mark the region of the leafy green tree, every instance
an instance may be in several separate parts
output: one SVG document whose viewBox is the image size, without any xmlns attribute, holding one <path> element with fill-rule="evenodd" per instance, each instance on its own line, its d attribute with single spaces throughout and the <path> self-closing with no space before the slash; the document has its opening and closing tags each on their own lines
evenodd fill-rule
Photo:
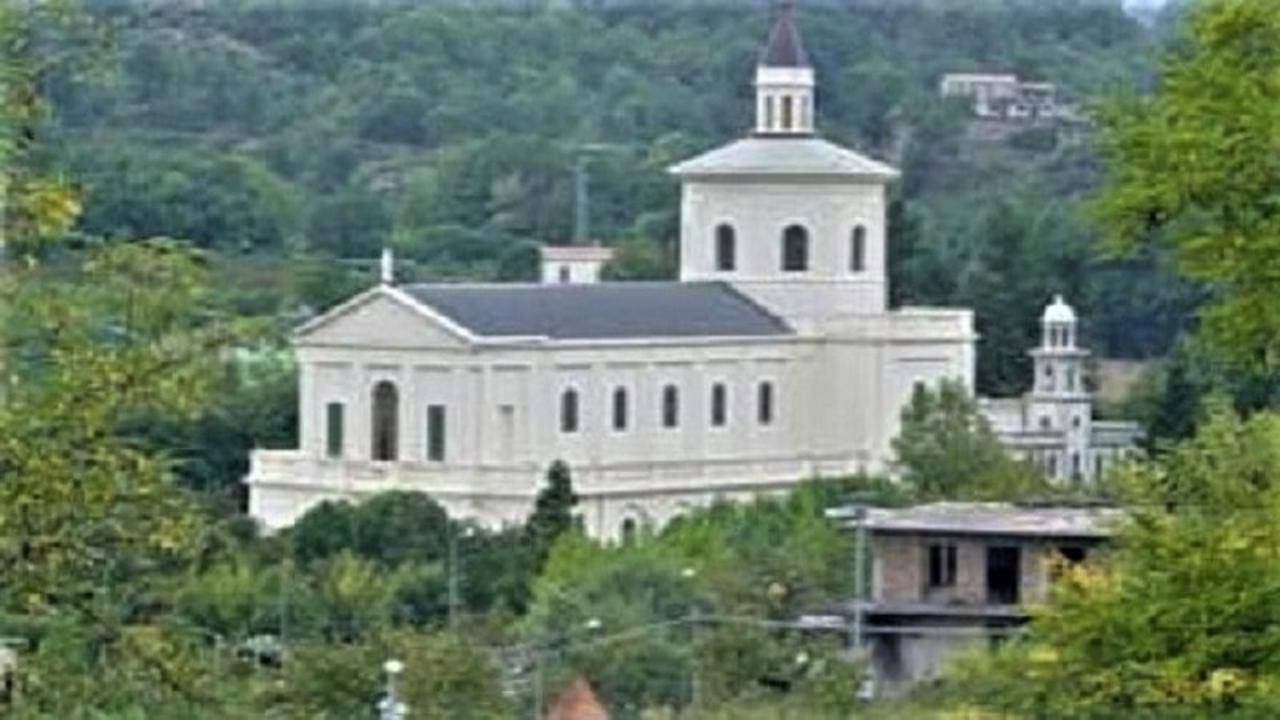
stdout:
<svg viewBox="0 0 1280 720">
<path fill-rule="evenodd" d="M 39 268 L 25 272 L 16 286 L 4 285 L 2 328 L 13 359 L 0 399 L 0 563 L 6 578 L 0 602 L 33 611 L 55 611 L 64 605 L 84 609 L 85 603 L 118 590 L 142 591 L 133 584 L 138 575 L 181 560 L 197 541 L 200 525 L 187 496 L 175 487 L 168 460 L 139 448 L 119 431 L 128 418 L 151 414 L 189 417 L 205 407 L 218 352 L 237 335 L 235 327 L 207 314 L 200 259 L 179 246 L 161 241 L 103 249 L 91 256 L 69 280 L 42 278 Z"/>
<path fill-rule="evenodd" d="M 382 248 L 389 245 L 392 226 L 391 213 L 382 200 L 363 188 L 350 187 L 333 196 L 316 202 L 311 205 L 306 222 L 306 236 L 309 246 L 314 250 L 344 258 L 375 258 Z"/>
<path fill-rule="evenodd" d="M 5 4 L 0 10 L 0 88 L 0 252 L 32 252 L 42 242 L 60 239 L 82 213 L 82 197 L 69 181 L 51 170 L 39 141 L 51 114 L 42 86 L 52 74 L 78 74 L 90 72 L 97 65 L 103 45 L 99 30 L 75 2 L 61 0 L 47 3 Z"/>
<path fill-rule="evenodd" d="M 489 657 L 468 638 L 447 634 L 427 635 L 392 631 L 356 644 L 337 645 L 322 643 L 300 645 L 292 655 L 279 687 L 264 694 L 259 703 L 261 712 L 273 717 L 312 719 L 372 717 L 385 688 L 381 668 L 388 659 L 395 658 L 405 665 L 400 687 L 411 717 L 487 720 L 512 716 L 501 686 L 499 672 Z"/>
<path fill-rule="evenodd" d="M 1273 520 L 1280 508 L 1280 417 L 1263 412 L 1243 422 L 1221 403 L 1214 403 L 1197 435 L 1154 461 L 1128 467 L 1116 480 L 1129 507 L 1112 550 L 1099 561 L 1065 571 L 1047 605 L 1035 615 L 1029 642 L 1012 644 L 992 659 L 957 666 L 951 688 L 961 702 L 1020 717 L 1065 716 L 1077 718 L 1149 717 L 1154 718 L 1262 718 L 1272 713 L 1280 700 L 1280 664 L 1273 627 L 1278 623 L 1274 589 L 1280 576 L 1275 550 L 1280 547 L 1280 526 Z"/>
<path fill-rule="evenodd" d="M 1035 470 L 1012 459 L 997 439 L 968 389 L 960 381 L 944 381 L 934 390 L 917 384 L 909 403 L 902 410 L 900 435 L 892 441 L 894 452 L 905 482 L 924 498 L 978 498 L 1007 499 L 1045 489 L 1044 480 Z"/>
<path fill-rule="evenodd" d="M 303 515 L 287 532 L 293 555 L 301 564 L 327 558 L 344 551 L 350 551 L 365 559 L 377 562 L 390 569 L 406 561 L 426 562 L 443 559 L 447 553 L 450 534 L 457 531 L 440 505 L 423 493 L 407 491 L 391 491 L 375 495 L 356 504 L 340 501 L 324 501 Z"/>
<path fill-rule="evenodd" d="M 1271 269 L 1280 261 L 1280 214 L 1275 211 L 1274 188 L 1280 180 L 1280 171 L 1271 160 L 1279 142 L 1273 129 L 1280 123 L 1280 104 L 1270 101 L 1280 89 L 1280 6 L 1237 0 L 1205 0 L 1189 12 L 1185 42 L 1163 59 L 1158 89 L 1150 96 L 1121 98 L 1109 104 L 1099 116 L 1103 131 L 1099 147 L 1108 169 L 1107 179 L 1096 198 L 1096 211 L 1106 229 L 1110 250 L 1124 254 L 1153 243 L 1173 247 L 1179 268 L 1191 278 L 1214 288 L 1214 300 L 1203 312 L 1203 329 L 1230 358 L 1273 372 L 1280 361 L 1280 299 Z"/>
</svg>

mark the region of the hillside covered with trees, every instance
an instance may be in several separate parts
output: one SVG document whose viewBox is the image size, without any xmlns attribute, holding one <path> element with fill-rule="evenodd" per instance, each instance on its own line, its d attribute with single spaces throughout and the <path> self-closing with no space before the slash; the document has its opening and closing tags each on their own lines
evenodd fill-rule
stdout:
<svg viewBox="0 0 1280 720">
<path fill-rule="evenodd" d="M 666 165 L 744 133 L 749 121 L 751 71 L 770 18 L 766 4 L 719 1 L 652 3 L 511 1 L 490 3 L 130 2 L 99 0 L 88 5 L 113 42 L 101 73 L 47 79 L 56 119 L 49 132 L 54 162 L 80 182 L 87 203 L 78 230 L 93 238 L 176 237 L 218 251 L 228 299 L 244 313 L 267 314 L 329 304 L 368 280 L 368 262 L 384 245 L 394 246 L 420 279 L 531 279 L 537 244 L 565 242 L 572 236 L 574 165 L 587 157 L 592 237 L 623 249 L 611 273 L 622 279 L 672 276 L 678 196 Z M 1109 2 L 1005 0 L 967 3 L 801 2 L 799 21 L 818 71 L 820 127 L 829 138 L 895 162 L 904 172 L 892 210 L 894 302 L 975 307 L 981 335 L 980 392 L 1020 392 L 1030 370 L 1022 351 L 1035 341 L 1035 313 L 1052 291 L 1066 292 L 1089 319 L 1090 342 L 1106 356 L 1147 357 L 1164 353 L 1199 298 L 1164 272 L 1156 252 L 1118 263 L 1100 260 L 1080 198 L 1098 183 L 1090 133 L 1028 130 L 996 142 L 972 134 L 964 106 L 938 98 L 937 81 L 945 71 L 1001 71 L 1058 83 L 1067 98 L 1083 104 L 1118 88 L 1147 82 L 1155 34 Z"/>
</svg>

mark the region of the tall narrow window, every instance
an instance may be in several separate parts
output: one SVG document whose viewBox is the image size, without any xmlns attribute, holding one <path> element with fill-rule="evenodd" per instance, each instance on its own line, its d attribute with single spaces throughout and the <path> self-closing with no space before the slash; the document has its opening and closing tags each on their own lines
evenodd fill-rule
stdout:
<svg viewBox="0 0 1280 720">
<path fill-rule="evenodd" d="M 800 272 L 807 271 L 809 266 L 809 245 L 808 233 L 801 225 L 790 225 L 783 232 L 783 255 L 782 270 L 789 272 Z"/>
<path fill-rule="evenodd" d="M 566 265 L 561 265 L 558 270 L 558 279 L 560 284 L 568 284 L 571 280 L 571 269 Z"/>
<path fill-rule="evenodd" d="M 676 428 L 679 424 L 679 396 L 678 389 L 673 385 L 669 385 L 663 388 L 661 403 L 662 426 L 668 428 Z"/>
<path fill-rule="evenodd" d="M 330 458 L 339 458 L 343 455 L 344 435 L 344 408 L 342 403 L 334 402 L 326 404 L 326 455 Z"/>
<path fill-rule="evenodd" d="M 612 400 L 612 426 L 615 431 L 624 431 L 628 428 L 629 419 L 628 398 L 626 388 L 619 387 L 614 390 Z"/>
<path fill-rule="evenodd" d="M 859 225 L 854 228 L 851 236 L 850 257 L 850 271 L 856 273 L 865 271 L 866 237 L 866 230 L 864 226 Z"/>
<path fill-rule="evenodd" d="M 727 389 L 723 383 L 716 383 L 712 385 L 711 396 L 711 404 L 710 413 L 712 426 L 717 427 L 722 427 L 726 425 L 728 412 Z"/>
<path fill-rule="evenodd" d="M 564 391 L 561 396 L 560 421 L 560 428 L 562 433 L 574 433 L 578 431 L 579 425 L 579 398 L 576 390 L 570 389 Z"/>
<path fill-rule="evenodd" d="M 782 108 L 781 112 L 782 118 L 782 130 L 791 130 L 793 125 L 793 98 L 789 95 L 782 96 Z"/>
<path fill-rule="evenodd" d="M 929 568 L 928 579 L 930 587 L 950 587 L 955 585 L 957 570 L 957 550 L 955 545 L 949 544 L 931 544 L 929 548 Z"/>
<path fill-rule="evenodd" d="M 395 385 L 389 381 L 383 381 L 374 386 L 373 394 L 372 429 L 372 458 L 376 461 L 393 461 L 397 459 L 398 451 L 398 392 Z"/>
<path fill-rule="evenodd" d="M 727 224 L 721 224 L 716 229 L 716 270 L 724 272 L 733 271 L 736 267 L 736 234 L 734 228 Z"/>
<path fill-rule="evenodd" d="M 434 462 L 444 462 L 446 455 L 446 444 L 447 430 L 445 405 L 428 405 L 427 410 L 427 425 L 426 429 L 427 435 L 427 460 Z"/>
<path fill-rule="evenodd" d="M 768 382 L 761 382 L 758 387 L 757 408 L 757 414 L 759 425 L 768 425 L 772 424 L 774 416 L 774 388 L 772 383 Z"/>
</svg>

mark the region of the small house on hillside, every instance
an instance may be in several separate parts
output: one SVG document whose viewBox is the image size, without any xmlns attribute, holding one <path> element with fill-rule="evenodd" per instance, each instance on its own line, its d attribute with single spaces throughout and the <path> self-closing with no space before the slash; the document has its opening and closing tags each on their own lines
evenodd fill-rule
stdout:
<svg viewBox="0 0 1280 720">
<path fill-rule="evenodd" d="M 995 503 L 942 502 L 901 509 L 875 509 L 841 508 L 828 514 L 845 528 L 856 531 L 861 524 L 868 536 L 871 559 L 870 588 L 865 598 L 841 608 L 845 615 L 861 614 L 862 636 L 869 649 L 874 677 L 879 685 L 900 686 L 938 677 L 947 658 L 955 652 L 997 643 L 1020 630 L 1029 617 L 1025 606 L 1044 600 L 1060 562 L 1084 562 L 1108 540 L 1122 512 L 1116 508 L 1042 506 Z"/>
</svg>

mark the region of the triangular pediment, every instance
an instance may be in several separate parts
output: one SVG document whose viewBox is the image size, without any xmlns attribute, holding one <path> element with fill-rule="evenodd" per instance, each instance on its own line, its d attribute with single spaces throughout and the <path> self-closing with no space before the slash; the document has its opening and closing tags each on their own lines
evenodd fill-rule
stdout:
<svg viewBox="0 0 1280 720">
<path fill-rule="evenodd" d="M 295 344 L 350 347 L 423 348 L 459 347 L 470 344 L 472 339 L 466 331 L 405 294 L 392 288 L 379 287 L 358 295 L 298 328 L 294 334 Z"/>
</svg>

